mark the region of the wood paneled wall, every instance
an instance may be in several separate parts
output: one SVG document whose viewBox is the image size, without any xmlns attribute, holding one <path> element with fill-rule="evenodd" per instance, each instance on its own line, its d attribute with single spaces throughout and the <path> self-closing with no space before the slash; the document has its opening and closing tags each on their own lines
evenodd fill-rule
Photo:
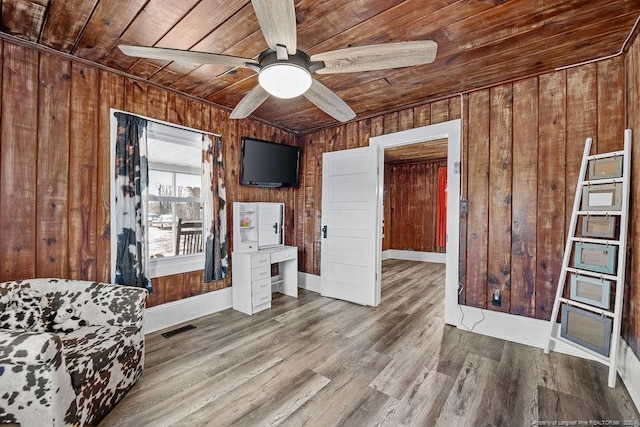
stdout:
<svg viewBox="0 0 640 427">
<path fill-rule="evenodd" d="M 369 138 L 399 131 L 460 118 L 461 108 L 461 98 L 458 96 L 398 112 L 390 113 L 303 135 L 298 137 L 303 153 L 303 173 L 298 194 L 298 206 L 304 207 L 298 211 L 297 224 L 298 242 L 305 242 L 299 245 L 299 267 L 300 271 L 318 275 L 320 270 L 320 244 L 322 177 L 322 153 L 352 148 L 367 146 Z"/>
<path fill-rule="evenodd" d="M 636 355 L 640 356 L 640 226 L 637 213 L 640 208 L 640 40 L 637 36 L 626 57 L 627 71 L 626 75 L 627 79 L 627 108 L 628 126 L 632 131 L 632 161 L 629 227 L 625 289 L 624 318 L 622 334 L 626 341 L 634 351 Z"/>
<path fill-rule="evenodd" d="M 491 87 L 460 96 L 330 129 L 300 136 L 301 143 L 306 150 L 305 180 L 299 203 L 306 208 L 300 212 L 299 241 L 304 242 L 301 270 L 318 275 L 318 254 L 322 152 L 349 147 L 341 141 L 352 141 L 349 146 L 366 146 L 368 137 L 463 117 L 462 194 L 469 202 L 469 213 L 461 215 L 460 280 L 465 288 L 459 299 L 463 304 L 546 320 L 550 318 L 584 143 L 587 137 L 593 137 L 595 152 L 606 152 L 621 149 L 626 121 L 625 77 L 636 80 L 639 70 L 637 40 L 631 58 L 636 68 L 625 73 L 625 57 L 620 57 Z M 492 292 L 496 287 L 502 292 L 502 307 L 495 307 L 490 304 Z M 629 102 L 637 103 L 639 90 L 628 95 Z M 640 126 L 640 119 L 636 111 L 636 126 Z"/>
<path fill-rule="evenodd" d="M 467 154 L 466 168 L 468 176 L 466 192 L 470 209 L 466 225 L 466 269 L 462 271 L 465 290 L 463 301 L 468 305 L 548 320 L 552 309 L 584 143 L 587 137 L 593 137 L 596 153 L 622 149 L 625 123 L 624 74 L 624 58 L 619 58 L 543 75 L 468 94 L 468 132 L 465 147 Z M 502 292 L 502 307 L 493 307 L 489 302 L 495 288 Z"/>
<path fill-rule="evenodd" d="M 168 90 L 161 89 L 94 66 L 9 41 L 0 39 L 1 122 L 0 131 L 0 281 L 41 277 L 57 277 L 110 282 L 110 148 L 109 109 L 113 108 L 222 135 L 225 151 L 228 241 L 232 244 L 232 201 L 272 201 L 286 203 L 286 244 L 297 245 L 295 189 L 258 189 L 239 186 L 240 137 L 245 135 L 296 145 L 295 135 L 251 120 L 235 121 L 229 119 L 228 112 Z M 147 305 L 155 305 L 229 286 L 230 278 L 207 285 L 202 283 L 203 273 L 198 271 L 153 280 L 154 292 Z"/>
<path fill-rule="evenodd" d="M 593 137 L 597 153 L 621 148 L 626 122 L 640 136 L 640 44 L 637 39 L 626 56 L 534 77 L 299 136 L 257 122 L 229 120 L 228 113 L 211 105 L 83 63 L 6 40 L 0 43 L 1 64 L 0 75 L 0 281 L 36 277 L 60 277 L 110 281 L 109 198 L 109 108 L 115 108 L 223 135 L 226 161 L 229 240 L 233 201 L 278 201 L 286 203 L 287 244 L 298 245 L 300 271 L 319 275 L 322 153 L 367 145 L 370 137 L 463 117 L 462 193 L 469 201 L 470 212 L 461 215 L 460 278 L 465 287 L 460 303 L 548 320 L 558 277 L 575 184 L 585 137 Z M 303 146 L 301 184 L 298 190 L 257 189 L 239 186 L 239 137 L 245 135 Z M 633 249 L 640 244 L 640 227 L 631 220 L 623 336 L 638 354 L 640 339 L 638 256 Z M 153 280 L 157 291 L 148 304 L 164 303 L 229 285 L 230 279 L 204 287 L 199 272 Z M 633 161 L 632 211 L 640 202 L 637 180 L 640 162 Z M 497 308 L 488 303 L 495 287 L 502 289 L 503 305 Z M 633 144 L 634 157 L 640 156 L 640 144 Z"/>
<path fill-rule="evenodd" d="M 436 247 L 436 216 L 438 177 L 438 168 L 447 166 L 446 160 L 433 161 L 417 163 L 385 165 L 384 186 L 385 195 L 384 206 L 384 227 L 383 249 L 411 250 L 426 252 L 445 252 L 445 248 Z"/>
</svg>

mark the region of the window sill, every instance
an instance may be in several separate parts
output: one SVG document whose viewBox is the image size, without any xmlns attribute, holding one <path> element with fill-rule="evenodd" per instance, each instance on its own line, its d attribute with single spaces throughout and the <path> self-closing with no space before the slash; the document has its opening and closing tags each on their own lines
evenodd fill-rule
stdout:
<svg viewBox="0 0 640 427">
<path fill-rule="evenodd" d="M 149 260 L 149 274 L 150 278 L 154 278 L 201 270 L 204 270 L 204 253 L 199 253 L 201 254 L 176 256 L 160 259 L 153 259 Z"/>
</svg>

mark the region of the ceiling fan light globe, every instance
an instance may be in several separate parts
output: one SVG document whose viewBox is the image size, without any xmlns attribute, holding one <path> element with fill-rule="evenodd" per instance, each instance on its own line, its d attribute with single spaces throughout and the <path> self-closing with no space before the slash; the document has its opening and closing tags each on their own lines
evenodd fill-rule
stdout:
<svg viewBox="0 0 640 427">
<path fill-rule="evenodd" d="M 258 76 L 259 84 L 270 94 L 276 97 L 284 99 L 294 98 L 303 94 L 311 87 L 312 81 L 311 74 L 305 69 L 297 65 L 288 63 L 275 63 L 262 69 Z"/>
</svg>

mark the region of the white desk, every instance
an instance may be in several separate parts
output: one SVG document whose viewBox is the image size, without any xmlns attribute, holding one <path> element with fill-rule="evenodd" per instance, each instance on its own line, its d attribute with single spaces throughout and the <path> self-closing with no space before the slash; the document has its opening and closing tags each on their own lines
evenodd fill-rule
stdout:
<svg viewBox="0 0 640 427">
<path fill-rule="evenodd" d="M 271 307 L 271 292 L 279 292 L 289 296 L 297 297 L 298 289 L 297 277 L 298 271 L 297 247 L 287 246 L 280 246 L 276 247 L 249 252 L 232 252 L 232 285 L 233 305 L 234 309 L 250 315 Z M 271 277 L 271 264 L 279 264 L 279 275 Z"/>
</svg>

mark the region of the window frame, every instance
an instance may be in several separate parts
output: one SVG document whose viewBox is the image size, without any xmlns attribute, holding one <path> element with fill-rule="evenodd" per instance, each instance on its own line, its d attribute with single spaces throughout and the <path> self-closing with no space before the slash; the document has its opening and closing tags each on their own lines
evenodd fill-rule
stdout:
<svg viewBox="0 0 640 427">
<path fill-rule="evenodd" d="M 196 254 L 178 255 L 174 255 L 163 258 L 148 258 L 149 272 L 150 279 L 163 276 L 188 272 L 203 269 L 204 263 L 204 247 L 202 252 Z M 156 196 L 149 193 L 146 202 L 147 212 L 149 212 L 149 204 L 154 201 L 176 203 L 198 203 L 202 209 L 205 209 L 203 197 Z M 184 174 L 197 175 L 192 171 L 188 171 L 184 168 L 178 167 L 171 168 L 171 165 L 163 164 L 156 164 L 149 161 L 148 170 L 168 172 L 172 174 L 172 180 L 173 194 L 176 194 L 176 174 L 180 173 Z M 147 247 L 147 254 L 149 254 L 149 233 L 146 233 L 145 240 Z M 172 213 L 172 218 L 176 219 L 176 213 L 175 204 L 173 204 Z M 173 237 L 175 240 L 175 220 L 172 224 Z M 202 231 L 204 243 L 204 226 Z M 202 171 L 199 174 L 202 179 Z M 150 226 L 147 221 L 147 228 Z"/>
<path fill-rule="evenodd" d="M 148 274 L 150 279 L 191 272 L 204 270 L 205 259 L 204 248 L 205 238 L 203 225 L 203 252 L 196 254 L 179 255 L 163 258 L 149 258 L 149 243 L 148 239 L 149 233 L 145 233 L 145 243 L 147 251 Z M 202 135 L 218 136 L 216 134 L 138 115 L 126 111 L 110 108 L 110 150 L 111 164 L 110 172 L 115 168 L 115 146 L 117 135 L 117 120 L 114 113 L 122 113 L 143 118 L 149 123 L 155 123 L 180 130 L 184 130 Z M 149 170 L 164 170 L 169 172 L 194 174 L 196 168 L 191 168 L 163 163 L 156 163 L 150 162 L 148 166 Z M 117 235 L 115 227 L 111 227 L 111 278 L 115 277 Z M 202 194 L 205 183 L 201 182 L 201 197 L 195 198 L 169 197 L 181 202 L 190 202 L 192 198 L 194 202 L 201 204 L 202 209 L 206 209 Z M 113 179 L 110 179 L 110 186 L 111 218 L 115 218 L 115 191 Z M 179 138 L 171 138 L 175 135 L 164 135 L 163 139 L 168 140 L 174 139 L 174 141 L 166 141 L 178 143 L 185 142 Z M 188 143 L 184 144 L 203 150 L 202 142 L 197 145 Z M 148 195 L 145 201 L 145 211 L 148 212 L 148 204 L 152 195 Z M 204 180 L 202 164 L 197 174 Z M 147 218 L 145 218 L 145 226 L 148 227 Z M 149 132 L 146 136 L 149 140 Z"/>
</svg>

